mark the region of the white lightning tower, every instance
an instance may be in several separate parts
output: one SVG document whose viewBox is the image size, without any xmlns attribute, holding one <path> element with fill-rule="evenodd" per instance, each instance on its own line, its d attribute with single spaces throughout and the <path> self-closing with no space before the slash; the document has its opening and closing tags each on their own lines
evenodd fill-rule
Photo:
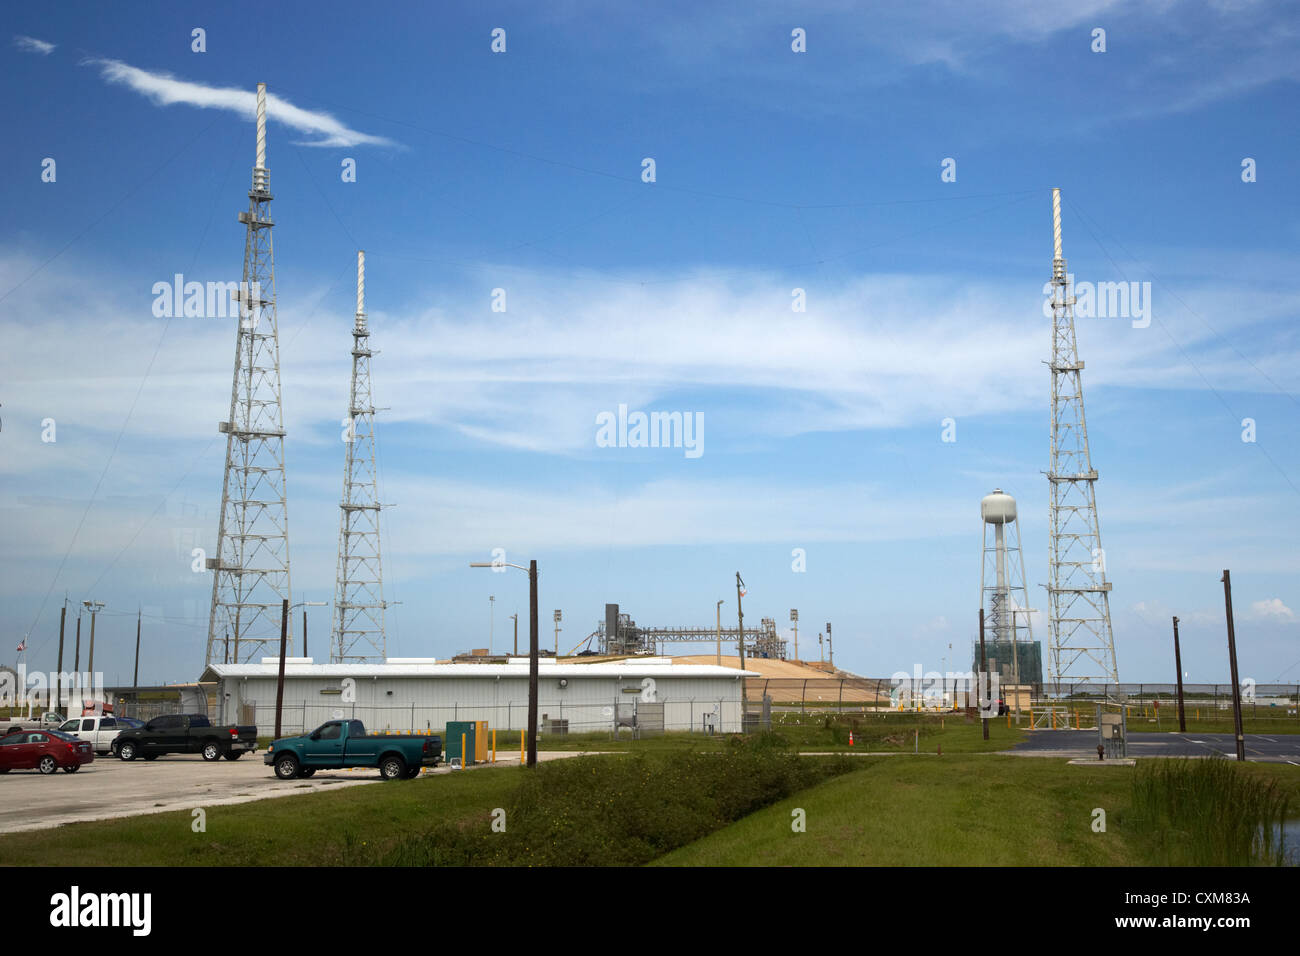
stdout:
<svg viewBox="0 0 1300 956">
<path fill-rule="evenodd" d="M 238 292 L 239 318 L 229 419 L 218 428 L 228 436 L 216 554 L 205 563 L 214 574 L 207 647 L 207 662 L 256 660 L 269 649 L 279 650 L 282 599 L 291 599 L 282 406 L 269 181 L 266 165 L 266 86 L 259 83 L 256 98 L 256 163 L 253 169 L 248 210 L 237 217 L 247 226 L 242 283 Z"/>
<path fill-rule="evenodd" d="M 1098 474 L 1091 464 L 1081 381 L 1084 362 L 1079 359 L 1073 313 L 1074 300 L 1062 248 L 1060 189 L 1053 189 L 1052 359 L 1051 363 L 1052 411 L 1049 482 L 1051 499 L 1050 509 L 1049 632 L 1048 678 L 1054 685 L 1119 683 L 1109 607 L 1110 584 L 1106 579 L 1105 559 L 1097 515 L 1095 488 Z"/>
<path fill-rule="evenodd" d="M 331 642 L 331 662 L 383 662 L 387 658 L 380 537 L 380 511 L 375 457 L 374 408 L 371 384 L 369 336 L 364 299 L 364 251 L 357 252 L 357 291 L 349 413 L 344 422 L 346 451 L 335 598 Z"/>
</svg>

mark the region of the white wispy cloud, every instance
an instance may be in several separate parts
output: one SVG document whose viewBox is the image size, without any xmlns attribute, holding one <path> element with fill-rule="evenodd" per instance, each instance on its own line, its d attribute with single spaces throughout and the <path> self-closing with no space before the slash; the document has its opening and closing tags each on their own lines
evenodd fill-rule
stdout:
<svg viewBox="0 0 1300 956">
<path fill-rule="evenodd" d="M 41 55 L 48 55 L 56 49 L 56 44 L 25 35 L 15 35 L 13 45 L 20 50 Z"/>
<path fill-rule="evenodd" d="M 1250 607 L 1250 618 L 1258 620 L 1266 620 L 1288 622 L 1296 620 L 1294 612 L 1279 598 L 1273 598 L 1253 602 Z"/>
<path fill-rule="evenodd" d="M 217 87 L 177 78 L 168 73 L 148 71 L 114 59 L 88 58 L 81 64 L 98 68 L 103 79 L 109 83 L 124 86 L 146 97 L 159 106 L 182 104 L 205 109 L 220 109 L 235 113 L 248 120 L 256 118 L 256 95 L 254 91 L 239 88 Z M 303 109 L 267 90 L 268 119 L 317 138 L 301 141 L 299 145 L 323 147 L 382 146 L 397 146 L 391 139 L 354 130 L 328 113 Z"/>
</svg>

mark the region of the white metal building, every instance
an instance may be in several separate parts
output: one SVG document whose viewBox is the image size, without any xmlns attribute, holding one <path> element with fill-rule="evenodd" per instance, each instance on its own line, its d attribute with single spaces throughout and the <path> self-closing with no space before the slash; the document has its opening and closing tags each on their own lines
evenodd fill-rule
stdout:
<svg viewBox="0 0 1300 956">
<path fill-rule="evenodd" d="M 449 720 L 486 720 L 492 728 L 518 730 L 527 725 L 528 658 L 510 658 L 508 663 L 438 663 L 432 659 L 394 658 L 383 664 L 321 664 L 309 658 L 286 658 L 282 733 L 298 733 L 339 717 L 358 718 L 375 731 L 410 732 L 441 731 Z M 741 678 L 761 675 L 713 665 L 674 664 L 670 658 L 639 658 L 612 662 L 574 663 L 543 659 L 539 662 L 539 723 L 544 734 L 547 720 L 568 720 L 568 732 L 612 731 L 618 726 L 655 727 L 661 719 L 663 730 L 733 732 L 740 731 Z M 217 683 L 217 720 L 229 723 L 256 723 L 263 735 L 273 731 L 279 658 L 265 656 L 260 664 L 212 664 L 200 679 Z"/>
</svg>

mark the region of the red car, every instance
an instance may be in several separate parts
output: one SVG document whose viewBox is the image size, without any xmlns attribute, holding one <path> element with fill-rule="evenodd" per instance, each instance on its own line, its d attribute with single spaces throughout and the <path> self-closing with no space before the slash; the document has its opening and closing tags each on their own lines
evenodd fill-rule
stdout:
<svg viewBox="0 0 1300 956">
<path fill-rule="evenodd" d="M 94 761 L 93 745 L 70 735 L 57 731 L 17 731 L 0 738 L 0 775 L 12 770 L 37 769 L 44 774 L 52 774 L 61 769 L 68 773 L 76 773 L 83 765 Z"/>
</svg>

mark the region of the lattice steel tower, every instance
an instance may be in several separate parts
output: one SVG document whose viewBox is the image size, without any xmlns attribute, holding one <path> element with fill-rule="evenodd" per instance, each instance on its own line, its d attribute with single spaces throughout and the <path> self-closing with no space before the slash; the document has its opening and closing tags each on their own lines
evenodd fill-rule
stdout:
<svg viewBox="0 0 1300 956">
<path fill-rule="evenodd" d="M 1105 559 L 1097 517 L 1095 486 L 1098 475 L 1091 463 L 1081 381 L 1084 364 L 1078 356 L 1073 310 L 1075 302 L 1062 250 L 1060 189 L 1052 189 L 1054 249 L 1052 284 L 1052 413 L 1049 481 L 1051 497 L 1050 515 L 1049 620 L 1050 645 L 1048 667 L 1049 681 L 1058 684 L 1119 683 L 1109 608 L 1110 583 L 1106 580 Z"/>
<path fill-rule="evenodd" d="M 349 413 L 344 421 L 346 450 L 335 599 L 331 636 L 331 662 L 381 662 L 386 659 L 386 643 L 380 534 L 380 512 L 375 457 L 374 408 L 371 383 L 369 336 L 364 301 L 364 251 L 357 252 L 357 291 Z"/>
<path fill-rule="evenodd" d="M 247 228 L 242 282 L 238 292 L 239 316 L 229 421 L 220 423 L 219 430 L 228 436 L 216 554 L 206 562 L 214 574 L 207 649 L 207 663 L 254 661 L 269 648 L 278 654 L 282 599 L 291 599 L 283 427 L 269 181 L 265 160 L 266 134 L 266 86 L 258 83 L 256 101 L 256 163 L 253 169 L 248 211 L 238 214 Z"/>
</svg>

